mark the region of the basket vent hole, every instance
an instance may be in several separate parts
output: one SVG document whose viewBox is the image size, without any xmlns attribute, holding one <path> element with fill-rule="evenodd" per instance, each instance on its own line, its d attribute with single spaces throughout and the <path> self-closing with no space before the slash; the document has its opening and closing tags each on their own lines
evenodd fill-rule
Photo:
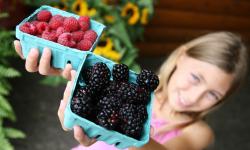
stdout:
<svg viewBox="0 0 250 150">
<path fill-rule="evenodd" d="M 71 64 L 71 61 L 69 60 L 68 59 L 67 64 Z"/>
<path fill-rule="evenodd" d="M 118 142 L 114 144 L 116 145 L 114 146 L 118 146 L 120 143 L 121 142 Z"/>
<path fill-rule="evenodd" d="M 94 137 L 96 138 L 97 139 L 102 135 L 98 135 Z"/>
</svg>

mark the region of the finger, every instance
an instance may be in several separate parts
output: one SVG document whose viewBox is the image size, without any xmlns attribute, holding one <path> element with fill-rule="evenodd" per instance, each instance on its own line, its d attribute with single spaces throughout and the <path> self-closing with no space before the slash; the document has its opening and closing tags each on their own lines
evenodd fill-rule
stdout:
<svg viewBox="0 0 250 150">
<path fill-rule="evenodd" d="M 74 126 L 74 138 L 81 144 L 85 146 L 89 146 L 96 142 L 96 141 L 95 139 L 91 139 L 83 132 L 82 128 L 78 126 Z"/>
<path fill-rule="evenodd" d="M 63 100 L 61 101 L 58 111 L 58 116 L 63 129 L 66 130 L 63 124 L 64 122 L 64 113 L 68 100 L 70 93 L 70 89 L 71 91 L 70 84 L 72 83 L 68 82 L 64 92 Z"/>
<path fill-rule="evenodd" d="M 26 70 L 29 72 L 36 72 L 38 69 L 37 65 L 38 65 L 39 52 L 38 49 L 32 48 L 29 53 L 26 60 L 25 65 Z"/>
<path fill-rule="evenodd" d="M 71 72 L 71 81 L 73 81 L 75 79 L 76 75 L 76 71 L 75 70 L 71 70 L 70 74 Z"/>
<path fill-rule="evenodd" d="M 61 72 L 62 76 L 68 80 L 72 79 L 71 78 L 71 74 L 72 66 L 71 64 L 66 64 L 65 68 L 62 72 L 62 74 Z"/>
<path fill-rule="evenodd" d="M 58 110 L 58 114 L 59 120 L 64 131 L 69 131 L 69 129 L 65 128 L 64 125 L 64 113 L 67 103 L 65 101 L 61 100 L 60 105 Z"/>
<path fill-rule="evenodd" d="M 22 49 L 21 46 L 20 41 L 16 40 L 14 42 L 14 46 L 17 53 L 23 60 L 24 58 L 24 57 L 22 53 Z"/>
<path fill-rule="evenodd" d="M 72 86 L 72 81 L 70 81 L 68 82 L 63 95 L 63 100 L 67 102 L 69 98 Z"/>
<path fill-rule="evenodd" d="M 44 48 L 40 61 L 39 66 L 39 73 L 43 75 L 56 75 L 60 74 L 61 71 L 59 70 L 57 70 L 53 68 L 51 68 L 51 50 L 48 48 Z"/>
</svg>

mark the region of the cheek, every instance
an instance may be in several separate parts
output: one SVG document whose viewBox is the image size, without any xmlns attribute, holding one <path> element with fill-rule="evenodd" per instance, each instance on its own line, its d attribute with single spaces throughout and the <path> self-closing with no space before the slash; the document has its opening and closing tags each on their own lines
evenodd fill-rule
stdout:
<svg viewBox="0 0 250 150">
<path fill-rule="evenodd" d="M 177 72 L 173 78 L 172 83 L 171 83 L 174 88 L 176 89 L 180 89 L 184 90 L 188 88 L 189 86 L 190 88 L 190 83 L 189 83 L 187 74 Z"/>
</svg>

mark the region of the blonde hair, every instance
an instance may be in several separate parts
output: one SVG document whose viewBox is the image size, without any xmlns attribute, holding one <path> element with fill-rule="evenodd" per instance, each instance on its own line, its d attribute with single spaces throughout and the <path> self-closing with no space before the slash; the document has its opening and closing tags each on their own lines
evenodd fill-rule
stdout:
<svg viewBox="0 0 250 150">
<path fill-rule="evenodd" d="M 156 97 L 162 100 L 163 102 L 167 100 L 166 90 L 168 82 L 172 74 L 175 70 L 177 62 L 180 56 L 184 53 L 193 58 L 206 62 L 213 64 L 223 70 L 227 73 L 234 75 L 234 80 L 230 88 L 224 98 L 228 97 L 237 89 L 238 89 L 243 82 L 246 76 L 247 72 L 247 50 L 240 37 L 235 34 L 228 32 L 216 32 L 201 36 L 182 45 L 172 52 L 172 53 L 168 58 L 162 65 L 159 71 L 159 78 L 160 82 L 158 87 L 155 92 Z M 219 106 L 224 100 L 210 109 L 202 112 L 191 114 L 194 116 L 194 120 L 199 119 L 203 117 L 212 110 Z M 159 98 L 159 92 L 162 97 Z"/>
</svg>

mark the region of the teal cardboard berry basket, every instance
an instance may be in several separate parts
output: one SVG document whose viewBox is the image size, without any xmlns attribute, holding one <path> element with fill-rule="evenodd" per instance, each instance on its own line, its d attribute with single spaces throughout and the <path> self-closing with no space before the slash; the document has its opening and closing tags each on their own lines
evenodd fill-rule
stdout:
<svg viewBox="0 0 250 150">
<path fill-rule="evenodd" d="M 51 49 L 52 53 L 52 61 L 51 63 L 54 68 L 59 68 L 63 69 L 67 63 L 71 63 L 74 69 L 76 70 L 82 61 L 85 55 L 86 51 L 81 51 L 74 48 L 67 47 L 57 43 L 28 34 L 23 32 L 19 30 L 19 27 L 26 22 L 32 21 L 36 18 L 36 14 L 40 11 L 42 10 L 46 10 L 50 11 L 53 15 L 59 14 L 65 17 L 74 17 L 78 19 L 79 17 L 80 16 L 49 6 L 43 5 L 32 13 L 31 15 L 24 19 L 21 23 L 16 26 L 16 38 L 20 40 L 22 47 L 22 52 L 25 58 L 26 58 L 31 48 L 38 48 L 41 55 L 44 47 L 47 47 Z M 96 32 L 98 36 L 96 40 L 93 44 L 89 51 L 93 51 L 94 50 L 105 27 L 104 25 L 93 20 L 90 20 L 91 25 L 91 29 L 95 31 Z"/>
<path fill-rule="evenodd" d="M 108 144 L 112 145 L 114 144 L 117 148 L 122 149 L 123 149 L 134 146 L 136 147 L 140 147 L 147 143 L 149 141 L 150 127 L 150 122 L 152 114 L 151 115 L 153 93 L 151 93 L 151 96 L 150 101 L 147 106 L 148 118 L 144 124 L 143 129 L 142 137 L 138 140 L 113 130 L 108 130 L 72 112 L 71 107 L 71 103 L 75 89 L 76 89 L 77 84 L 84 86 L 85 84 L 81 78 L 80 74 L 83 68 L 87 67 L 88 66 L 92 66 L 96 63 L 98 62 L 102 62 L 106 64 L 111 71 L 115 63 L 103 57 L 94 54 L 90 52 L 86 52 L 84 56 L 84 60 L 81 64 L 77 70 L 76 78 L 75 78 L 72 89 L 71 90 L 71 94 L 68 101 L 64 115 L 64 126 L 69 129 L 72 129 L 74 125 L 78 125 L 82 127 L 83 128 L 85 133 L 91 138 L 93 138 L 97 137 L 97 140 L 106 142 Z M 130 70 L 129 75 L 129 82 L 131 82 L 135 83 L 136 81 L 137 74 L 134 72 Z M 111 79 L 112 81 L 112 76 Z"/>
</svg>

